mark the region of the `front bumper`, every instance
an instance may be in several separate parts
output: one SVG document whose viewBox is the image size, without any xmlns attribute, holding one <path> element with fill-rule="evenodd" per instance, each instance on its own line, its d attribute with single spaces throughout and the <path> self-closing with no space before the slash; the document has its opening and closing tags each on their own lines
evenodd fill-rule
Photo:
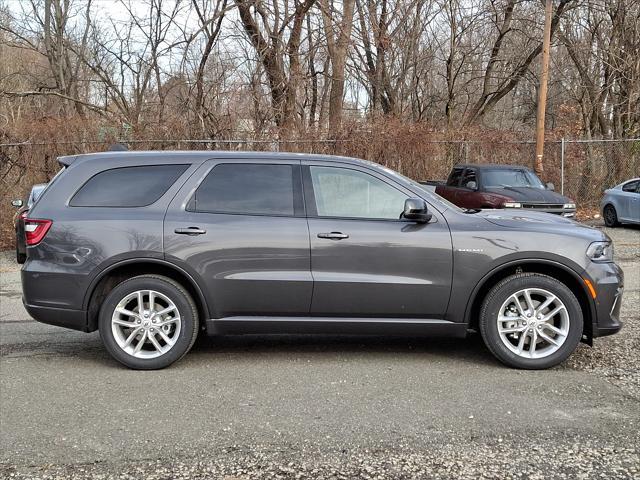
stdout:
<svg viewBox="0 0 640 480">
<path fill-rule="evenodd" d="M 595 313 L 592 326 L 592 335 L 594 338 L 614 334 L 618 332 L 622 326 L 620 319 L 620 314 L 624 285 L 624 275 L 622 269 L 614 263 L 593 263 L 585 271 L 583 276 L 591 281 L 596 291 L 596 298 L 594 299 Z"/>
</svg>

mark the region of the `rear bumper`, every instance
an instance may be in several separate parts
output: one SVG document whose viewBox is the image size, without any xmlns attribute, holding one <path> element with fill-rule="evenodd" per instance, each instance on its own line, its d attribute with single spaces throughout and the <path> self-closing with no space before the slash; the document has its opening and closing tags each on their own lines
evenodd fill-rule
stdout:
<svg viewBox="0 0 640 480">
<path fill-rule="evenodd" d="M 86 311 L 82 310 L 74 310 L 70 309 L 39 306 L 27 304 L 23 298 L 23 304 L 29 315 L 37 321 L 43 323 L 67 328 L 81 331 L 88 332 Z"/>
</svg>

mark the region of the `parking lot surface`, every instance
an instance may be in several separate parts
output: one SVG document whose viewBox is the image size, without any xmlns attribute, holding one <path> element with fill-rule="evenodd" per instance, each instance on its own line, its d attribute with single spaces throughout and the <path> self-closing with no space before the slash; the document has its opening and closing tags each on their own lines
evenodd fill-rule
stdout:
<svg viewBox="0 0 640 480">
<path fill-rule="evenodd" d="M 617 261 L 625 269 L 624 328 L 618 335 L 596 340 L 594 349 L 583 345 L 563 366 L 547 371 L 518 371 L 503 367 L 488 353 L 478 336 L 462 340 L 316 336 L 254 336 L 201 339 L 183 361 L 164 371 L 141 372 L 124 369 L 107 355 L 97 333 L 86 334 L 40 324 L 30 319 L 21 305 L 19 270 L 8 251 L 0 263 L 0 477 L 37 478 L 377 478 L 639 478 L 640 466 L 640 229 L 607 229 L 615 242 Z"/>
</svg>

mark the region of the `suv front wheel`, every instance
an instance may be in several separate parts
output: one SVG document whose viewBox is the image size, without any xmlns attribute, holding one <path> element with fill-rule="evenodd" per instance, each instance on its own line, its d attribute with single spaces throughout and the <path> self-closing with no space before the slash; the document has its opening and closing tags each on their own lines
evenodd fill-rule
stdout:
<svg viewBox="0 0 640 480">
<path fill-rule="evenodd" d="M 99 319 L 99 331 L 105 347 L 116 360 L 130 368 L 147 370 L 164 368 L 181 359 L 192 347 L 198 332 L 198 317 L 197 308 L 188 292 L 178 283 L 166 277 L 155 275 L 141 275 L 124 281 L 109 292 L 101 307 Z"/>
<path fill-rule="evenodd" d="M 506 278 L 492 288 L 485 299 L 480 313 L 480 330 L 485 343 L 491 352 L 501 361 L 511 367 L 527 369 L 542 369 L 554 366 L 562 362 L 575 350 L 582 336 L 583 326 L 583 316 L 579 302 L 571 290 L 563 283 L 552 277 L 535 273 L 521 273 Z"/>
</svg>

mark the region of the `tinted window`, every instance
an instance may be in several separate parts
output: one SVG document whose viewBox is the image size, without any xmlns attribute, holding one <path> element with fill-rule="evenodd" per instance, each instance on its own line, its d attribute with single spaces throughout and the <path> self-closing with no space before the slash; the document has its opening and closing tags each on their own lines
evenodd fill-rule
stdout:
<svg viewBox="0 0 640 480">
<path fill-rule="evenodd" d="M 631 181 L 633 182 L 629 182 L 624 185 L 623 184 L 622 190 L 626 192 L 635 192 L 637 189 L 640 182 L 636 181 Z"/>
<path fill-rule="evenodd" d="M 140 207 L 150 205 L 159 199 L 186 169 L 189 165 L 151 165 L 149 166 L 127 167 L 106 170 L 96 175 L 86 182 L 79 191 L 75 194 L 70 203 L 71 206 L 103 207 Z"/>
<path fill-rule="evenodd" d="M 468 185 L 472 182 L 476 183 L 475 184 L 474 188 L 477 188 L 477 182 L 476 171 L 472 169 L 467 169 L 465 172 L 462 182 L 462 186 L 467 188 L 471 188 L 472 187 Z"/>
<path fill-rule="evenodd" d="M 404 207 L 404 202 L 407 196 L 393 187 L 375 177 L 365 173 L 343 168 L 325 167 L 310 167 L 311 176 L 315 197 L 317 212 L 318 216 L 381 219 L 398 219 Z"/>
<path fill-rule="evenodd" d="M 458 168 L 454 168 L 447 182 L 447 185 L 452 186 L 458 186 L 459 181 L 463 173 L 464 169 L 459 167 Z"/>
<path fill-rule="evenodd" d="M 214 167 L 198 188 L 190 209 L 200 212 L 243 214 L 283 215 L 294 215 L 294 171 L 299 171 L 291 165 L 235 164 L 221 164 Z"/>
</svg>

